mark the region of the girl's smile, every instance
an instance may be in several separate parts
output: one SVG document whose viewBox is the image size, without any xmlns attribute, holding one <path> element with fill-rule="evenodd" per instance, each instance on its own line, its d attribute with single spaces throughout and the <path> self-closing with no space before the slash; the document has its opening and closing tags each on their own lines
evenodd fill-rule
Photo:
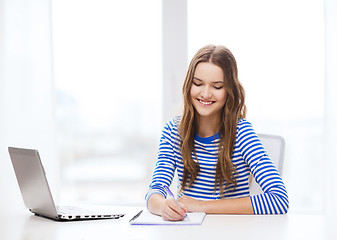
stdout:
<svg viewBox="0 0 337 240">
<path fill-rule="evenodd" d="M 213 101 L 204 101 L 200 99 L 196 99 L 203 105 L 208 106 L 216 102 Z"/>
</svg>

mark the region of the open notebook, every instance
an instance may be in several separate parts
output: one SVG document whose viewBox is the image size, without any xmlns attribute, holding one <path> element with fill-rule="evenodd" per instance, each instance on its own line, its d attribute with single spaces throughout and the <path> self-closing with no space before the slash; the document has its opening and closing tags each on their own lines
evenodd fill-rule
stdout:
<svg viewBox="0 0 337 240">
<path fill-rule="evenodd" d="M 206 214 L 203 212 L 199 212 L 187 213 L 188 218 L 187 216 L 184 220 L 180 221 L 167 221 L 163 220 L 161 216 L 158 216 L 151 213 L 147 210 L 142 210 L 132 218 L 129 222 L 132 225 L 201 225 L 203 221 Z"/>
</svg>

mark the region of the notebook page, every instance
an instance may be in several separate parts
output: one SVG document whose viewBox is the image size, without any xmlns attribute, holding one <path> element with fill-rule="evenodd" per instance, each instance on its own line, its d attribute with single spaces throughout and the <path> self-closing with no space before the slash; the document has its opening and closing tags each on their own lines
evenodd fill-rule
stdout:
<svg viewBox="0 0 337 240">
<path fill-rule="evenodd" d="M 179 221 L 167 221 L 163 220 L 161 216 L 158 216 L 151 213 L 147 210 L 143 210 L 140 212 L 132 218 L 129 222 L 132 225 L 198 225 L 202 224 L 204 218 L 206 214 L 203 212 L 199 212 L 187 213 L 188 218 L 183 219 L 185 220 Z"/>
</svg>

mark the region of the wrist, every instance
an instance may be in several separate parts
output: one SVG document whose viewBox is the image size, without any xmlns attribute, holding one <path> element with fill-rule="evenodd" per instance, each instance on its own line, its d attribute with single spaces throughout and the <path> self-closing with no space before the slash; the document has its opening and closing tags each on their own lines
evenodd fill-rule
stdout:
<svg viewBox="0 0 337 240">
<path fill-rule="evenodd" d="M 208 201 L 198 201 L 197 208 L 198 206 L 198 212 L 203 212 L 207 213 L 208 211 L 208 207 L 207 209 L 208 203 Z"/>
<path fill-rule="evenodd" d="M 157 215 L 161 215 L 161 214 L 165 199 L 161 194 L 154 194 L 148 199 L 148 203 L 147 207 L 150 212 Z"/>
</svg>

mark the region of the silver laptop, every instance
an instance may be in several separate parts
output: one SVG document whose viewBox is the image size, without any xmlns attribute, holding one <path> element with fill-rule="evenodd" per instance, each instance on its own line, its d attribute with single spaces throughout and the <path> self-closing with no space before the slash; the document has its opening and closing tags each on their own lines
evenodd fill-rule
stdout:
<svg viewBox="0 0 337 240">
<path fill-rule="evenodd" d="M 101 213 L 70 206 L 55 206 L 54 202 L 40 157 L 37 150 L 9 147 L 8 149 L 17 179 L 25 205 L 29 210 L 37 215 L 57 220 L 74 220 L 97 219 L 117 219 L 124 216 L 124 214 L 116 213 Z"/>
</svg>

